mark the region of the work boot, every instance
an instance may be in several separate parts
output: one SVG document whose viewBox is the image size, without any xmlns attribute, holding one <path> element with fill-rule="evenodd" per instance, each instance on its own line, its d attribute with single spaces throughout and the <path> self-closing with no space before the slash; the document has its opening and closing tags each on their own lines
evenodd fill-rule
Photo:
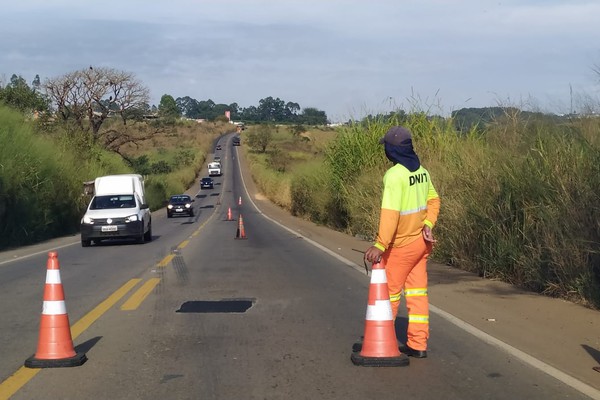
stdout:
<svg viewBox="0 0 600 400">
<path fill-rule="evenodd" d="M 405 344 L 399 347 L 400 352 L 405 354 L 408 356 L 416 358 L 427 358 L 427 351 L 425 350 L 417 350 L 413 349 L 407 345 Z"/>
</svg>

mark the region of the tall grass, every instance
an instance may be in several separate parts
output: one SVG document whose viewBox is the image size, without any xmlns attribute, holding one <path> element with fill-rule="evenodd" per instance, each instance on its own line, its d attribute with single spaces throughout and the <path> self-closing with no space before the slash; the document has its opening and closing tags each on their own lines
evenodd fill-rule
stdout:
<svg viewBox="0 0 600 400">
<path fill-rule="evenodd" d="M 422 162 L 431 172 L 433 181 L 442 199 L 442 207 L 435 233 L 440 239 L 433 256 L 439 260 L 478 273 L 482 276 L 504 280 L 538 292 L 578 301 L 596 307 L 600 306 L 600 153 L 598 145 L 600 120 L 578 120 L 560 126 L 545 119 L 525 120 L 518 115 L 511 115 L 498 121 L 481 134 L 474 131 L 462 135 L 454 131 L 451 121 L 427 118 L 421 113 L 408 114 L 405 121 L 373 121 L 348 127 L 341 132 L 327 154 L 332 177 L 328 186 L 339 218 L 331 225 L 350 233 L 372 238 L 377 228 L 382 174 L 390 167 L 377 140 L 390 126 L 400 122 L 410 128 L 414 134 L 413 142 Z"/>
<path fill-rule="evenodd" d="M 600 163 L 600 118 L 584 118 L 561 122 L 541 114 L 526 118 L 516 109 L 510 107 L 505 115 L 485 128 L 475 127 L 466 133 L 456 131 L 452 119 L 432 118 L 421 112 L 415 112 L 398 117 L 371 119 L 339 129 L 323 152 L 304 149 L 311 156 L 279 173 L 267 156 L 249 153 L 253 175 L 263 193 L 294 214 L 368 240 L 373 240 L 378 227 L 383 175 L 391 165 L 378 141 L 391 126 L 400 124 L 409 127 L 413 133 L 413 143 L 423 165 L 429 170 L 443 204 L 434 233 L 439 238 L 432 257 L 438 261 L 477 273 L 482 277 L 502 280 L 533 291 L 574 301 L 600 309 Z M 281 141 L 276 145 L 291 159 L 301 150 L 296 141 L 288 135 L 288 145 Z"/>
<path fill-rule="evenodd" d="M 79 218 L 85 202 L 82 198 L 82 183 L 94 168 L 92 164 L 68 151 L 62 140 L 53 140 L 40 135 L 35 135 L 31 124 L 23 119 L 23 115 L 4 107 L 0 107 L 0 141 L 2 145 L 0 149 L 0 247 L 27 244 L 63 234 L 76 232 L 79 225 Z"/>
<path fill-rule="evenodd" d="M 83 183 L 104 175 L 136 172 L 119 154 L 108 151 L 94 144 L 92 138 L 72 126 L 34 123 L 25 119 L 21 114 L 6 107 L 0 106 L 0 215 L 0 248 L 22 245 L 78 231 L 80 219 L 90 198 L 83 195 Z M 166 199 L 173 194 L 183 193 L 192 184 L 204 165 L 206 157 L 217 137 L 230 128 L 227 124 L 193 124 L 179 123 L 175 126 L 157 129 L 149 125 L 129 126 L 125 128 L 128 135 L 142 134 L 151 137 L 144 141 L 138 141 L 135 146 L 125 146 L 119 150 L 131 160 L 146 154 L 149 159 L 169 168 L 169 172 L 145 175 L 148 201 L 152 210 L 163 207 Z M 151 130 L 155 134 L 147 135 Z"/>
</svg>

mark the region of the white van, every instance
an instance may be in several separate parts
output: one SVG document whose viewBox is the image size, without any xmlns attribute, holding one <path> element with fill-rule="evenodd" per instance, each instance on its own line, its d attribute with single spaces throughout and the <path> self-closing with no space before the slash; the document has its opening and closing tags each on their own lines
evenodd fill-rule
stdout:
<svg viewBox="0 0 600 400">
<path fill-rule="evenodd" d="M 208 172 L 209 176 L 220 176 L 221 174 L 221 166 L 220 162 L 213 161 L 213 162 L 208 163 Z"/>
<path fill-rule="evenodd" d="M 121 238 L 133 238 L 139 243 L 152 240 L 151 219 L 151 214 L 145 198 L 143 176 L 135 174 L 123 174 L 99 177 L 94 180 L 94 195 L 81 222 L 81 243 L 83 247 L 88 247 L 92 242 L 97 243 L 104 239 Z"/>
</svg>

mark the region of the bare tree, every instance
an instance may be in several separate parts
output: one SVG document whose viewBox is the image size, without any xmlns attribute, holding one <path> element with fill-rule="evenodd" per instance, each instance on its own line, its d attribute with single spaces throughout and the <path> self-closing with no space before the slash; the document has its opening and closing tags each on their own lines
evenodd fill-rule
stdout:
<svg viewBox="0 0 600 400">
<path fill-rule="evenodd" d="M 90 67 L 61 76 L 47 80 L 44 85 L 44 89 L 56 108 L 57 114 L 63 121 L 73 121 L 85 132 L 91 132 L 95 143 L 101 136 L 100 128 L 112 112 L 118 114 L 125 125 L 128 117 L 134 109 L 146 107 L 149 99 L 149 90 L 136 79 L 133 74 L 109 68 L 95 68 Z"/>
</svg>

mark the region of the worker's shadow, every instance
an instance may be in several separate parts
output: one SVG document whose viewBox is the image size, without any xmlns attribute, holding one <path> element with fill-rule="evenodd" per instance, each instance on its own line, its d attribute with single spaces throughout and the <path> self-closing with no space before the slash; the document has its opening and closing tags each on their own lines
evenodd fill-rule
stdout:
<svg viewBox="0 0 600 400">
<path fill-rule="evenodd" d="M 395 331 L 398 342 L 405 344 L 407 339 L 408 318 L 398 316 L 395 320 Z"/>
<path fill-rule="evenodd" d="M 583 344 L 582 347 L 595 361 L 596 362 L 600 364 L 600 351 L 594 348 L 587 345 Z"/>
</svg>

